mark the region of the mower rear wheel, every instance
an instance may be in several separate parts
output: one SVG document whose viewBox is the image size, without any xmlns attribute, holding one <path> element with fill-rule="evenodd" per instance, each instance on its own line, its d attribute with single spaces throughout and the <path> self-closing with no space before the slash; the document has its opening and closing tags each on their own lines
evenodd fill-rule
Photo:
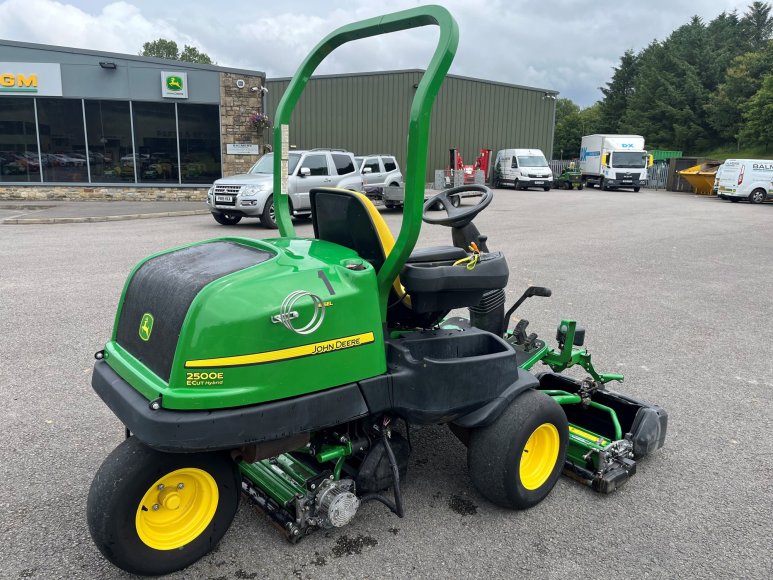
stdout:
<svg viewBox="0 0 773 580">
<path fill-rule="evenodd" d="M 489 500 L 502 507 L 517 509 L 527 509 L 542 501 L 552 489 L 560 476 L 564 464 L 568 437 L 568 423 L 563 409 L 546 394 L 534 390 L 528 390 L 516 398 L 493 424 L 471 431 L 468 449 L 468 465 L 471 479 L 476 489 Z"/>
<path fill-rule="evenodd" d="M 241 485 L 237 466 L 227 453 L 205 453 L 175 454 L 159 452 L 130 437 L 113 450 L 105 460 L 95 476 L 90 489 L 87 505 L 87 521 L 92 538 L 103 555 L 116 566 L 130 573 L 144 575 L 161 575 L 185 568 L 211 551 L 229 528 L 238 507 Z"/>
</svg>

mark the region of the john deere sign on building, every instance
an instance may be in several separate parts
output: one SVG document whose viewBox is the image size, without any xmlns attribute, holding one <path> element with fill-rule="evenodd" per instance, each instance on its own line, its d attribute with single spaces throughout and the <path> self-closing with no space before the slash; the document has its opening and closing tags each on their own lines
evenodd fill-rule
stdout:
<svg viewBox="0 0 773 580">
<path fill-rule="evenodd" d="M 167 98 L 188 99 L 188 81 L 186 72 L 168 72 L 162 71 L 161 75 L 162 97 Z"/>
<path fill-rule="evenodd" d="M 61 72 L 59 63 L 34 63 L 0 62 L 0 96 L 25 94 L 39 96 L 62 96 Z"/>
</svg>

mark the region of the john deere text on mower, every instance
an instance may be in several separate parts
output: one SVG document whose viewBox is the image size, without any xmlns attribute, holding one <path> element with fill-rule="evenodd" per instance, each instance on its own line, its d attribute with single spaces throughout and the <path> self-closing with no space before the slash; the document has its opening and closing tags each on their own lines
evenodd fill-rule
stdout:
<svg viewBox="0 0 773 580">
<path fill-rule="evenodd" d="M 663 445 L 667 417 L 661 409 L 605 390 L 604 383 L 623 377 L 596 373 L 583 346 L 584 332 L 570 319 L 559 324 L 557 350 L 527 332 L 525 320 L 508 330 L 511 313 L 530 295 L 550 296 L 548 288 L 531 287 L 506 314 L 504 308 L 508 267 L 502 252 L 491 251 L 471 220 L 491 203 L 493 194 L 487 187 L 472 185 L 448 190 L 423 203 L 430 110 L 457 48 L 458 26 L 445 8 L 425 6 L 344 26 L 327 37 L 308 55 L 289 85 L 276 112 L 274 182 L 276 213 L 282 238 L 259 240 L 231 237 L 204 241 L 150 256 L 135 267 L 124 286 L 110 342 L 96 356 L 92 386 L 126 427 L 127 438 L 108 456 L 94 478 L 88 500 L 88 527 L 99 550 L 114 564 L 132 573 L 156 575 L 184 568 L 210 551 L 228 530 L 243 492 L 294 542 L 315 529 L 346 526 L 362 502 L 377 500 L 402 517 L 401 482 L 406 474 L 410 445 L 403 433 L 410 424 L 447 423 L 468 448 L 469 473 L 476 490 L 497 505 L 518 509 L 530 508 L 548 495 L 564 468 L 599 491 L 610 492 L 634 473 L 636 459 Z M 322 188 L 311 191 L 314 239 L 295 236 L 285 192 L 290 115 L 312 73 L 327 54 L 344 42 L 425 25 L 440 26 L 438 47 L 415 93 L 409 124 L 405 209 L 396 241 L 368 198 L 356 192 Z M 422 222 L 450 227 L 453 245 L 414 250 Z M 591 376 L 582 382 L 557 373 L 579 363 Z M 454 196 L 465 191 L 479 193 L 476 204 L 456 207 Z M 469 307 L 470 319 L 446 319 L 450 309 Z M 536 376 L 528 370 L 539 361 L 553 370 Z M 427 211 L 439 202 L 443 213 Z"/>
</svg>

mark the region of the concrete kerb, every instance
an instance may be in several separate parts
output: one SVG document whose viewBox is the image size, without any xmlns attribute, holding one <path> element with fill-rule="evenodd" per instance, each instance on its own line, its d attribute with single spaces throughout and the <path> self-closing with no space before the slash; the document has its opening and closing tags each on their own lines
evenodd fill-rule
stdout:
<svg viewBox="0 0 773 580">
<path fill-rule="evenodd" d="M 200 215 L 204 215 L 211 212 L 207 209 L 200 210 L 190 210 L 163 212 L 106 216 L 61 217 L 43 218 L 8 218 L 0 220 L 0 224 L 15 225 L 50 224 L 84 223 L 118 221 L 142 219 L 148 219 L 168 217 L 178 217 Z"/>
</svg>

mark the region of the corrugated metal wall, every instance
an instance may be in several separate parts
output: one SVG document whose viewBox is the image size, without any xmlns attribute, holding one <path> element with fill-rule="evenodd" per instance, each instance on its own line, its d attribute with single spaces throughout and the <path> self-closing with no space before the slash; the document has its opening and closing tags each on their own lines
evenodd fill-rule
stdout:
<svg viewBox="0 0 773 580">
<path fill-rule="evenodd" d="M 356 154 L 379 153 L 394 153 L 403 168 L 405 164 L 408 117 L 415 88 L 424 72 L 413 71 L 322 76 L 313 78 L 308 84 L 294 113 L 290 128 L 290 141 L 299 149 L 326 147 L 348 149 Z M 448 164 L 448 149 L 458 147 L 468 165 L 473 162 L 480 148 L 498 149 L 528 147 L 541 149 L 549 158 L 552 151 L 555 100 L 545 96 L 555 92 L 448 75 L 433 108 L 426 180 L 432 181 L 435 169 L 444 169 Z M 267 79 L 267 110 L 272 119 L 290 79 Z"/>
</svg>

